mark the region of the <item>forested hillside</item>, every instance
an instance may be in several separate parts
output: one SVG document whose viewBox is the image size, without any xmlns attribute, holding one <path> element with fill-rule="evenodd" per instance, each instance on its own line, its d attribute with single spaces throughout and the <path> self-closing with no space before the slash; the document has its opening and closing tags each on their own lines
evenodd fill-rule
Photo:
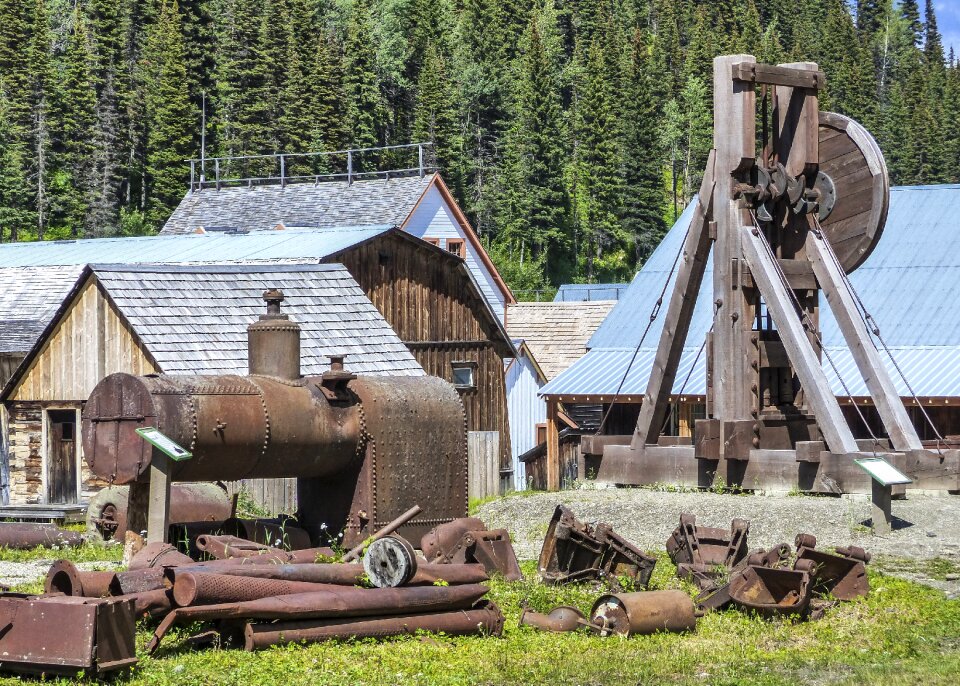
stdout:
<svg viewBox="0 0 960 686">
<path fill-rule="evenodd" d="M 627 279 L 650 252 L 696 188 L 711 140 L 711 60 L 716 54 L 745 51 L 767 62 L 816 60 L 829 78 L 821 107 L 852 115 L 876 133 L 896 184 L 960 182 L 960 71 L 951 51 L 945 56 L 930 0 L 922 11 L 915 0 L 802 0 L 180 0 L 0 0 L 0 241 L 147 233 L 157 230 L 185 192 L 190 170 L 184 159 L 199 156 L 202 102 L 206 102 L 207 156 L 329 150 L 430 140 L 437 164 L 515 289 L 532 289 L 569 280 Z"/>
</svg>

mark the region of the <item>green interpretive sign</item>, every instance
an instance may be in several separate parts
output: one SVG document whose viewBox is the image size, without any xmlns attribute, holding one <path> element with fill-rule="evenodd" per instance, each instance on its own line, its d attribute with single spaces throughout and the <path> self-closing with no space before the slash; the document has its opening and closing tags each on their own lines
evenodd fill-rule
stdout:
<svg viewBox="0 0 960 686">
<path fill-rule="evenodd" d="M 854 460 L 858 466 L 865 470 L 873 479 L 882 485 L 887 486 L 912 483 L 912 479 L 905 475 L 884 459 L 877 457 Z"/>
<path fill-rule="evenodd" d="M 190 459 L 193 455 L 157 429 L 153 427 L 144 427 L 136 429 L 136 433 L 153 446 L 175 461 L 184 461 Z"/>
</svg>

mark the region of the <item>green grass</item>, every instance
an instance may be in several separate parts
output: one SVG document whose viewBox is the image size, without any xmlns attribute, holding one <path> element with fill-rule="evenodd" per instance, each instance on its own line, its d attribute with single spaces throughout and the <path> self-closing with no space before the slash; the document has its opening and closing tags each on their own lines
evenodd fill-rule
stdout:
<svg viewBox="0 0 960 686">
<path fill-rule="evenodd" d="M 503 638 L 407 637 L 380 642 L 366 641 L 287 646 L 250 654 L 231 650 L 193 650 L 182 642 L 189 632 L 171 633 L 156 659 L 141 655 L 141 663 L 116 683 L 196 685 L 207 684 L 435 684 L 774 684 L 797 683 L 828 684 L 954 684 L 960 669 L 960 601 L 947 601 L 939 591 L 871 571 L 872 591 L 868 599 L 839 605 L 818 622 L 769 621 L 732 611 L 705 616 L 694 634 L 601 638 L 589 633 L 548 634 L 517 625 L 521 605 L 544 611 L 558 604 L 572 604 L 587 612 L 601 591 L 585 585 L 551 588 L 532 580 L 513 584 L 491 581 L 491 598 L 500 605 L 508 619 Z M 651 588 L 682 588 L 668 559 L 660 556 Z M 151 631 L 143 625 L 138 634 L 138 646 L 144 645 Z M 523 563 L 524 573 L 533 578 L 534 563 Z"/>
<path fill-rule="evenodd" d="M 118 544 L 108 545 L 93 543 L 85 543 L 79 546 L 65 546 L 54 549 L 39 546 L 32 549 L 22 550 L 0 547 L 0 561 L 11 562 L 27 562 L 49 560 L 68 559 L 75 562 L 120 562 L 123 555 L 123 546 Z"/>
</svg>

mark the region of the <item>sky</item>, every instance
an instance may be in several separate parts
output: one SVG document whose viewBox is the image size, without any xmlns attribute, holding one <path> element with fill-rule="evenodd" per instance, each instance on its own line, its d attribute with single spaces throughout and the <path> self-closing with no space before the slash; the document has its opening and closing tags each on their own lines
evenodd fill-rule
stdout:
<svg viewBox="0 0 960 686">
<path fill-rule="evenodd" d="M 938 26 L 943 38 L 944 50 L 948 55 L 951 45 L 954 49 L 955 53 L 960 54 L 960 0 L 938 0 L 933 3 Z"/>
</svg>

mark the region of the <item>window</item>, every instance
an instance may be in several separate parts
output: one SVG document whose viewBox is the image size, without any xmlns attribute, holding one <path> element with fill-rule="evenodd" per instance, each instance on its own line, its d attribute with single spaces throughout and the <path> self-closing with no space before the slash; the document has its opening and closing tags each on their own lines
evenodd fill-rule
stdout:
<svg viewBox="0 0 960 686">
<path fill-rule="evenodd" d="M 546 423 L 538 423 L 535 427 L 535 443 L 538 445 L 546 442 L 547 434 L 547 427 Z"/>
<path fill-rule="evenodd" d="M 477 363 L 472 361 L 452 361 L 453 383 L 457 389 L 468 390 L 476 389 L 476 375 Z"/>
<path fill-rule="evenodd" d="M 464 241 L 461 239 L 447 239 L 447 250 L 460 258 L 465 258 Z"/>
<path fill-rule="evenodd" d="M 440 242 L 440 238 L 425 237 L 423 240 L 428 243 L 435 246 L 439 247 Z"/>
</svg>

